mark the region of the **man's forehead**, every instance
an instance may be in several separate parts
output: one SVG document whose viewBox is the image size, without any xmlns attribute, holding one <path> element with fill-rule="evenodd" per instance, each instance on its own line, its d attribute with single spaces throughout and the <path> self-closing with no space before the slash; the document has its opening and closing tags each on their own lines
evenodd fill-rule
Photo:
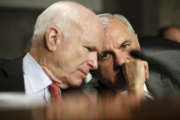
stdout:
<svg viewBox="0 0 180 120">
<path fill-rule="evenodd" d="M 110 34 L 107 34 L 103 42 L 103 48 L 110 49 L 110 48 L 114 48 L 118 47 L 126 41 L 130 41 L 130 37 L 128 36 L 123 35 L 119 34 L 121 32 L 119 31 L 110 31 L 109 30 Z"/>
<path fill-rule="evenodd" d="M 103 41 L 103 49 L 105 46 L 108 50 L 109 47 L 117 47 L 122 44 L 126 41 L 134 41 L 135 43 L 134 38 L 135 38 L 130 32 L 126 26 L 125 26 L 122 22 L 118 21 L 113 22 L 112 20 L 110 24 L 109 22 L 109 24 L 105 29 L 105 39 Z"/>
<path fill-rule="evenodd" d="M 88 47 L 93 49 L 94 50 L 101 51 L 102 50 L 103 40 L 104 37 L 102 38 L 98 36 L 93 36 L 95 37 L 90 36 L 90 37 L 87 36 L 85 37 L 81 40 L 83 45 L 87 46 Z"/>
<path fill-rule="evenodd" d="M 130 36 L 131 33 L 127 26 L 119 20 L 115 20 L 117 19 L 110 21 L 106 28 L 105 29 L 105 33 L 106 37 L 110 36 L 111 37 L 118 37 L 120 35 L 125 35 Z"/>
</svg>

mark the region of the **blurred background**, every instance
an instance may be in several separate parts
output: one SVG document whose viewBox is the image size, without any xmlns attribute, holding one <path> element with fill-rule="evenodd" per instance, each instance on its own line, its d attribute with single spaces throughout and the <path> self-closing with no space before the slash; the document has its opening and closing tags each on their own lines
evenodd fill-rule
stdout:
<svg viewBox="0 0 180 120">
<path fill-rule="evenodd" d="M 93 10 L 97 13 L 102 13 L 106 12 L 123 14 L 124 16 L 128 18 L 131 23 L 139 36 L 156 35 L 159 29 L 165 26 L 175 24 L 180 25 L 180 0 L 71 0 L 80 3 Z M 34 24 L 37 16 L 48 6 L 59 0 L 0 0 L 0 57 L 7 58 L 14 58 L 18 56 L 22 55 L 23 51 L 29 46 L 29 41 L 31 38 L 32 33 Z"/>
</svg>

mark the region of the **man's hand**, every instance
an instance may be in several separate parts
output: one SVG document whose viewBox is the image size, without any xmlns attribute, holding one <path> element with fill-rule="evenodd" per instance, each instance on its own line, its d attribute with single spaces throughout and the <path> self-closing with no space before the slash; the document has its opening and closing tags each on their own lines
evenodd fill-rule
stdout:
<svg viewBox="0 0 180 120">
<path fill-rule="evenodd" d="M 126 79 L 128 83 L 128 87 L 130 87 L 136 85 L 143 84 L 144 86 L 145 80 L 147 80 L 149 78 L 148 65 L 149 64 L 145 61 L 137 59 L 134 59 L 124 64 L 123 68 L 124 72 L 123 70 L 125 78 Z"/>
<path fill-rule="evenodd" d="M 140 101 L 143 97 L 144 99 L 144 86 L 145 82 L 149 77 L 148 67 L 148 63 L 145 61 L 137 59 L 132 59 L 133 60 L 126 62 L 128 63 L 125 63 L 123 67 L 123 71 L 126 81 L 127 79 L 128 94 L 133 96 L 138 101 Z"/>
</svg>

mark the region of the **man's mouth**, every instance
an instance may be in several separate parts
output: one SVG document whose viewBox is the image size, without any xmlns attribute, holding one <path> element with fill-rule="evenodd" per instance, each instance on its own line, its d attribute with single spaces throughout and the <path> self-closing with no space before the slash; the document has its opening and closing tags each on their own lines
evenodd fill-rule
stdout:
<svg viewBox="0 0 180 120">
<path fill-rule="evenodd" d="M 79 70 L 83 75 L 84 79 L 87 75 L 89 73 L 84 71 L 85 70 L 80 69 Z"/>
</svg>

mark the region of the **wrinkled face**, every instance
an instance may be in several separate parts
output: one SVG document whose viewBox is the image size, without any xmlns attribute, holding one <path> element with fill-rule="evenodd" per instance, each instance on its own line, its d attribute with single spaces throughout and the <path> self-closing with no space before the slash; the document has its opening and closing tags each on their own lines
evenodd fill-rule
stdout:
<svg viewBox="0 0 180 120">
<path fill-rule="evenodd" d="M 92 27 L 88 27 L 85 29 L 81 29 L 84 31 L 74 31 L 71 35 L 71 37 L 67 38 L 62 40 L 55 56 L 56 56 L 57 61 L 56 66 L 57 73 L 55 73 L 58 79 L 62 81 L 63 83 L 63 87 L 61 85 L 61 88 L 67 88 L 69 87 L 76 86 L 80 86 L 82 82 L 86 77 L 86 76 L 90 70 L 97 69 L 98 65 L 97 59 L 97 55 L 102 49 L 102 41 L 104 38 L 104 31 L 101 25 L 98 29 L 97 27 L 90 28 Z"/>
<path fill-rule="evenodd" d="M 124 63 L 131 59 L 131 58 L 128 53 L 129 53 L 129 51 L 136 49 L 136 50 L 139 49 L 139 44 L 136 35 L 131 33 L 124 24 L 120 21 L 116 19 L 112 19 L 109 24 L 105 29 L 105 38 L 103 42 L 103 52 L 100 57 L 99 62 L 99 68 L 101 75 L 101 76 L 106 84 L 116 88 L 123 88 L 126 82 L 123 76 L 122 67 Z"/>
</svg>

